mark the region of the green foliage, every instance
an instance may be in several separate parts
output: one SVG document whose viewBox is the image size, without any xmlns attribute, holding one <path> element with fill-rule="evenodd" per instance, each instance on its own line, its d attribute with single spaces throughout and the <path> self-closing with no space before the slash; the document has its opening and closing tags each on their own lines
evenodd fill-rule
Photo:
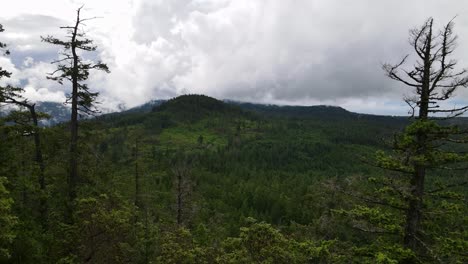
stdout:
<svg viewBox="0 0 468 264">
<path fill-rule="evenodd" d="M 357 198 L 354 205 L 336 212 L 346 216 L 352 228 L 369 233 L 377 242 L 359 248 L 360 252 L 372 255 L 371 262 L 386 263 L 395 263 L 416 261 L 427 263 L 437 262 L 452 263 L 463 263 L 467 257 L 459 254 L 460 250 L 466 250 L 465 216 L 468 212 L 465 202 L 466 190 L 461 189 L 457 184 L 463 184 L 463 170 L 457 170 L 465 167 L 468 163 L 465 145 L 452 146 L 452 142 L 463 142 L 463 129 L 458 126 L 448 125 L 432 120 L 415 120 L 400 133 L 395 136 L 392 151 L 377 151 L 375 165 L 389 171 L 385 175 L 368 178 L 368 183 L 364 186 L 358 186 L 364 182 L 360 181 L 347 188 L 353 190 L 351 196 Z M 419 166 L 427 169 L 424 186 L 425 192 L 423 207 L 424 217 L 421 221 L 421 232 L 416 235 L 420 250 L 411 250 L 400 245 L 403 240 L 409 207 L 409 202 L 416 199 L 414 195 L 414 183 L 413 176 Z M 422 134 L 425 138 L 424 142 L 420 140 Z"/>
<path fill-rule="evenodd" d="M 243 112 L 240 108 L 226 104 L 213 98 L 203 95 L 182 95 L 153 108 L 153 112 L 163 112 L 171 113 L 173 120 L 185 122 L 190 121 L 196 121 L 209 116 L 212 117 L 218 115 L 222 115 L 225 117 L 242 114 Z"/>
<path fill-rule="evenodd" d="M 259 223 L 250 217 L 248 226 L 241 228 L 239 236 L 225 239 L 219 248 L 201 244 L 195 239 L 190 231 L 184 228 L 163 234 L 160 251 L 160 255 L 157 259 L 157 263 L 270 263 L 336 263 L 344 261 L 343 257 L 337 254 L 336 241 L 323 241 L 318 243 L 310 241 L 299 241 L 285 236 L 269 224 L 263 222 Z"/>
<path fill-rule="evenodd" d="M 239 237 L 233 238 L 229 238 L 223 242 L 223 254 L 219 259 L 219 263 L 336 263 L 342 259 L 334 253 L 335 241 L 323 241 L 319 243 L 308 241 L 301 242 L 284 236 L 276 229 L 269 224 L 263 222 L 259 223 L 252 219 L 249 219 L 250 225 L 247 227 L 242 227 Z"/>
<path fill-rule="evenodd" d="M 157 263 L 179 264 L 204 263 L 208 264 L 211 263 L 216 263 L 216 258 L 215 260 L 216 253 L 214 248 L 206 247 L 197 243 L 194 239 L 190 231 L 184 228 L 181 228 L 174 231 L 164 233 L 161 241 L 160 254 L 157 258 Z"/>
<path fill-rule="evenodd" d="M 85 262 L 100 263 L 129 263 L 133 258 L 136 249 L 131 247 L 134 241 L 133 232 L 134 209 L 123 201 L 114 196 L 103 194 L 96 196 L 92 197 L 81 198 L 77 200 L 75 220 L 73 225 L 58 223 L 59 228 L 58 231 L 62 241 L 55 246 L 64 247 L 56 250 L 63 250 L 64 257 L 60 257 L 58 263 L 81 263 Z"/>
<path fill-rule="evenodd" d="M 371 244 L 367 246 L 359 247 L 353 247 L 352 254 L 353 262 L 358 263 L 363 263 L 370 264 L 374 263 L 385 264 L 412 263 L 418 263 L 418 259 L 415 259 L 414 253 L 410 250 L 405 248 L 399 244 L 394 244 L 382 243 L 378 239 L 375 244 Z"/>
<path fill-rule="evenodd" d="M 10 256 L 11 252 L 10 253 L 11 244 L 16 235 L 14 228 L 17 222 L 17 218 L 13 215 L 11 210 L 13 203 L 13 199 L 9 195 L 9 193 L 5 186 L 6 182 L 6 178 L 0 176 L 0 231 L 0 260 L 3 258 L 7 258 Z"/>
<path fill-rule="evenodd" d="M 413 259 L 413 254 L 400 246 L 404 216 L 400 209 L 408 195 L 408 190 L 390 188 L 388 184 L 404 185 L 409 180 L 396 174 L 382 175 L 381 171 L 363 164 L 360 160 L 384 146 L 379 140 L 400 129 L 407 121 L 388 117 L 384 119 L 335 114 L 332 121 L 325 116 L 308 113 L 305 118 L 286 119 L 281 115 L 261 116 L 232 109 L 213 99 L 185 97 L 192 106 L 184 106 L 185 101 L 148 113 L 133 112 L 110 115 L 82 121 L 80 135 L 80 179 L 73 225 L 64 220 L 67 179 L 68 142 L 67 125 L 61 125 L 42 129 L 47 185 L 46 195 L 49 206 L 48 229 L 41 232 L 39 217 L 34 209 L 37 205 L 38 187 L 34 177 L 37 167 L 31 158 L 32 138 L 20 136 L 12 127 L 0 127 L 0 173 L 8 178 L 9 199 L 15 199 L 9 214 L 18 217 L 19 223 L 12 232 L 17 236 L 9 249 L 13 261 L 28 263 L 221 263 L 392 263 Z M 466 225 L 466 206 L 461 202 L 464 198 L 462 188 L 444 188 L 456 183 L 456 174 L 441 173 L 433 175 L 429 190 L 444 189 L 431 194 L 435 201 L 427 204 L 428 208 L 436 209 L 427 224 L 434 251 L 447 263 L 464 259 L 453 254 L 466 246 L 466 233 L 462 227 Z M 174 164 L 190 158 L 190 194 L 185 212 L 189 220 L 178 226 L 175 214 Z M 135 172 L 140 176 L 141 206 L 135 207 Z M 364 205 L 356 192 L 365 195 L 371 194 L 373 203 Z M 199 109 L 200 115 L 186 116 L 187 110 Z M 397 155 L 385 147 L 380 156 Z M 135 141 L 138 141 L 138 155 L 135 155 Z M 391 205 L 393 209 L 387 210 L 382 204 Z M 214 106 L 204 106 L 205 99 Z M 375 234 L 358 229 L 381 232 Z M 399 191 L 407 196 L 396 196 Z"/>
</svg>

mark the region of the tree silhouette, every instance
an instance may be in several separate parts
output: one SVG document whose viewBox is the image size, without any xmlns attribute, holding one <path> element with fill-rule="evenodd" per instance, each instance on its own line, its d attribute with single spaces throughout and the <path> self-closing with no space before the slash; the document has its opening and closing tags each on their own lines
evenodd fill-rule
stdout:
<svg viewBox="0 0 468 264">
<path fill-rule="evenodd" d="M 410 42 L 416 55 L 415 65 L 409 69 L 404 68 L 409 56 L 405 56 L 400 62 L 394 65 L 385 63 L 383 67 L 388 77 L 402 83 L 412 89 L 414 96 L 405 98 L 405 102 L 411 107 L 411 116 L 415 118 L 402 135 L 396 136 L 393 146 L 394 153 L 390 155 L 381 154 L 379 162 L 381 167 L 409 175 L 409 182 L 403 243 L 405 247 L 416 252 L 421 249 L 430 251 L 424 239 L 421 223 L 423 219 L 425 190 L 429 170 L 438 169 L 461 169 L 468 160 L 468 156 L 462 152 L 456 152 L 443 147 L 449 143 L 468 143 L 468 139 L 462 135 L 468 132 L 456 126 L 445 125 L 440 119 L 449 119 L 463 114 L 468 110 L 468 106 L 450 108 L 444 108 L 441 103 L 452 98 L 458 89 L 468 86 L 468 77 L 466 69 L 456 70 L 457 61 L 450 58 L 455 49 L 457 37 L 453 32 L 454 25 L 453 20 L 449 22 L 438 32 L 434 32 L 433 26 L 434 20 L 430 17 L 423 25 L 410 31 Z"/>
<path fill-rule="evenodd" d="M 86 61 L 78 54 L 78 50 L 90 52 L 95 51 L 97 47 L 93 44 L 93 40 L 86 38 L 86 35 L 82 28 L 85 22 L 95 18 L 81 18 L 80 13 L 83 7 L 77 9 L 75 24 L 71 26 L 64 26 L 59 28 L 67 30 L 67 36 L 65 40 L 58 39 L 52 36 L 42 37 L 42 41 L 52 44 L 62 46 L 63 50 L 60 53 L 60 58 L 52 63 L 57 65 L 57 69 L 53 72 L 49 74 L 48 79 L 54 80 L 61 84 L 65 81 L 69 81 L 72 85 L 72 89 L 71 93 L 67 99 L 67 103 L 71 103 L 71 109 L 70 132 L 71 136 L 70 143 L 70 172 L 68 180 L 69 212 L 69 220 L 71 220 L 72 210 L 72 204 L 76 197 L 76 189 L 79 181 L 78 168 L 78 119 L 79 113 L 88 114 L 93 114 L 98 112 L 95 105 L 98 92 L 91 92 L 87 84 L 83 83 L 88 79 L 91 70 L 101 70 L 109 73 L 107 65 L 99 61 L 96 63 Z"/>
</svg>

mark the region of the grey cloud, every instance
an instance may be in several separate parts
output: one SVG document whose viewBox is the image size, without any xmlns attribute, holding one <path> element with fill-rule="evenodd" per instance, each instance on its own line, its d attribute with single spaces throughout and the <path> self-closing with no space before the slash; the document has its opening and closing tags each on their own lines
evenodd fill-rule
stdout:
<svg viewBox="0 0 468 264">
<path fill-rule="evenodd" d="M 63 36 L 63 30 L 58 28 L 68 24 L 63 20 L 50 16 L 31 14 L 22 14 L 3 21 L 2 22 L 6 30 L 1 37 L 6 42 L 11 42 L 10 47 L 12 49 L 18 53 L 22 53 L 24 55 L 29 54 L 34 55 L 38 55 L 51 52 L 55 50 L 52 46 L 41 42 L 40 36 L 54 35 Z"/>
<path fill-rule="evenodd" d="M 18 31 L 27 31 L 30 33 L 36 32 L 41 34 L 44 33 L 44 30 L 52 30 L 60 26 L 64 25 L 64 21 L 60 19 L 55 17 L 37 14 L 20 14 L 4 21 L 4 24 L 13 30 Z"/>
<path fill-rule="evenodd" d="M 438 28 L 458 14 L 455 29 L 459 36 L 459 48 L 456 55 L 461 65 L 468 66 L 468 54 L 462 47 L 468 45 L 468 17 L 460 15 L 468 12 L 468 2 L 460 1 L 419 0 L 407 1 L 403 0 L 387 1 L 361 0 L 348 1 L 336 0 L 300 0 L 294 1 L 272 0 L 170 0 L 163 1 L 143 0 L 134 2 L 136 6 L 130 13 L 132 17 L 123 17 L 107 29 L 119 29 L 107 32 L 95 32 L 100 52 L 90 56 L 108 62 L 112 74 L 91 76 L 89 85 L 100 92 L 108 108 L 123 103 L 130 107 L 157 98 L 166 98 L 185 93 L 201 93 L 217 97 L 249 101 L 312 104 L 318 103 L 337 104 L 361 111 L 380 113 L 384 111 L 395 112 L 407 90 L 397 83 L 386 78 L 381 68 L 382 62 L 396 62 L 412 50 L 407 41 L 409 29 L 419 25 L 429 16 L 435 17 Z M 60 19 L 46 16 L 21 15 L 4 23 L 7 30 L 23 33 L 28 37 L 12 39 L 13 53 L 11 58 L 18 69 L 27 56 L 35 58 L 37 69 L 39 61 L 49 61 L 56 56 L 56 49 L 39 41 L 39 34 L 60 34 L 59 26 L 69 24 Z M 458 93 L 460 101 L 468 102 L 468 88 Z M 48 91 L 55 92 L 66 88 L 48 87 Z M 99 22 L 93 22 L 93 30 L 99 31 Z M 32 43 L 33 49 L 16 48 Z M 45 87 L 47 83 L 37 80 L 38 85 Z M 108 9 L 108 16 L 112 15 L 112 9 Z"/>
<path fill-rule="evenodd" d="M 217 10 L 226 6 L 230 2 L 226 0 L 173 0 L 169 1 L 142 1 L 133 20 L 134 25 L 137 31 L 134 35 L 134 39 L 139 43 L 149 43 L 160 37 L 167 39 L 172 39 L 176 37 L 172 32 L 177 26 L 179 22 L 186 20 L 188 16 L 194 12 L 207 13 Z M 144 33 L 139 30 L 144 29 Z"/>
<path fill-rule="evenodd" d="M 145 1 L 134 18 L 135 40 L 147 43 L 163 37 L 177 51 L 186 54 L 180 58 L 191 66 L 187 69 L 182 69 L 169 77 L 168 83 L 174 84 L 174 89 L 180 92 L 187 91 L 205 93 L 219 97 L 260 101 L 266 97 L 279 100 L 297 101 L 306 98 L 313 100 L 337 100 L 345 98 L 352 98 L 384 96 L 398 101 L 406 91 L 386 77 L 380 67 L 383 62 L 394 62 L 412 50 L 407 42 L 409 29 L 420 24 L 431 14 L 443 23 L 468 6 L 460 2 L 442 8 L 438 1 L 415 1 L 402 7 L 403 1 L 355 1 L 351 2 L 333 1 L 276 1 L 230 1 L 209 10 L 200 11 L 193 0 L 163 2 Z M 457 32 L 461 32 L 468 20 L 460 17 Z"/>
</svg>

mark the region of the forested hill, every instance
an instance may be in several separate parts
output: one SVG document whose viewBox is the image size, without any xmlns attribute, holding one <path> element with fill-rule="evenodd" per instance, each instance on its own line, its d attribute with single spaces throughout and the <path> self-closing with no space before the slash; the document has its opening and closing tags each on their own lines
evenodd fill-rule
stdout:
<svg viewBox="0 0 468 264">
<path fill-rule="evenodd" d="M 234 106 L 204 95 L 184 95 L 171 99 L 164 103 L 153 108 L 153 112 L 163 112 L 170 113 L 174 119 L 183 120 L 194 121 L 214 115 L 222 115 L 236 117 L 234 116 L 245 114 L 239 107 Z"/>
<path fill-rule="evenodd" d="M 203 166 L 221 171 L 236 174 L 239 169 L 245 170 L 243 176 L 251 174 L 251 170 L 274 174 L 295 172 L 316 174 L 321 176 L 330 175 L 359 173 L 373 169 L 360 160 L 365 156 L 371 155 L 378 149 L 388 147 L 392 136 L 408 122 L 408 118 L 382 117 L 356 114 L 337 107 L 323 106 L 301 107 L 285 107 L 250 104 L 226 103 L 207 96 L 199 95 L 184 95 L 155 106 L 151 112 L 128 112 L 105 115 L 87 122 L 96 132 L 105 131 L 101 144 L 116 157 L 126 152 L 120 148 L 134 144 L 134 140 L 145 142 L 143 148 L 150 146 L 158 152 L 164 150 L 174 154 L 178 150 L 203 156 Z"/>
<path fill-rule="evenodd" d="M 310 128 L 312 132 L 318 133 L 321 127 L 328 131 L 326 136 L 335 143 L 348 140 L 362 142 L 366 141 L 370 145 L 383 145 L 383 139 L 402 129 L 410 120 L 406 117 L 381 116 L 353 113 L 339 107 L 322 105 L 316 106 L 285 106 L 245 103 L 230 101 L 222 101 L 203 95 L 183 95 L 167 101 L 160 101 L 152 105 L 152 110 L 148 113 L 149 103 L 142 108 L 137 108 L 119 113 L 114 113 L 101 116 L 95 119 L 111 126 L 120 126 L 142 124 L 147 127 L 157 127 L 161 129 L 178 124 L 182 126 L 189 124 L 193 125 L 200 122 L 208 122 L 211 127 L 217 119 L 230 124 L 221 130 L 226 130 L 229 126 L 238 125 L 248 122 L 259 124 L 269 124 L 271 129 L 281 127 L 287 130 L 293 128 L 301 130 L 314 123 L 323 123 L 315 128 Z M 364 137 L 361 135 L 369 135 Z"/>
<path fill-rule="evenodd" d="M 290 106 L 288 105 L 284 106 L 263 104 L 247 103 L 232 101 L 225 101 L 231 104 L 237 105 L 243 109 L 248 110 L 259 113 L 266 116 L 280 116 L 294 118 L 320 117 L 329 118 L 344 118 L 359 115 L 348 111 L 340 107 L 324 105 L 312 106 Z"/>
<path fill-rule="evenodd" d="M 66 123 L 41 129 L 46 185 L 46 193 L 40 193 L 35 174 L 37 170 L 32 151 L 34 144 L 31 137 L 19 136 L 20 126 L 0 126 L 0 171 L 8 177 L 8 188 L 12 203 L 12 214 L 19 217 L 20 223 L 11 231 L 16 237 L 10 250 L 14 263 L 75 263 L 69 259 L 86 260 L 92 252 L 93 263 L 349 263 L 348 256 L 353 256 L 353 263 L 373 263 L 383 256 L 391 260 L 407 258 L 406 253 L 392 243 L 400 240 L 391 233 L 367 233 L 359 230 L 366 219 L 391 230 L 397 230 L 399 221 L 405 217 L 398 210 L 389 212 L 360 206 L 369 198 L 360 198 L 362 193 L 385 196 L 395 193 L 391 188 L 376 192 L 374 185 L 389 174 L 373 165 L 377 151 L 390 151 L 394 134 L 401 131 L 409 119 L 355 114 L 337 107 L 322 106 L 304 107 L 285 107 L 223 102 L 203 95 L 185 95 L 147 107 L 143 110 L 115 113 L 80 121 L 79 183 L 74 223 L 66 222 L 68 127 Z M 467 208 L 456 201 L 441 205 L 444 200 L 436 200 L 430 207 L 450 209 L 450 219 L 433 223 L 435 228 L 450 226 L 451 230 L 458 230 Z M 428 189 L 457 183 L 456 173 L 446 177 L 442 173 L 428 176 Z M 47 233 L 42 232 L 43 219 L 37 211 L 41 201 L 47 203 Z M 376 202 L 391 202 L 394 207 L 399 207 L 399 200 L 390 197 Z M 449 235 L 456 247 L 460 240 L 458 231 Z"/>
<path fill-rule="evenodd" d="M 210 97 L 201 95 L 185 95 L 169 100 L 152 100 L 144 104 L 118 112 L 104 113 L 103 116 L 117 116 L 147 113 L 154 111 L 167 110 L 176 113 L 185 110 L 191 115 L 205 114 L 211 111 L 233 111 L 233 109 L 241 109 L 245 112 L 255 113 L 259 116 L 267 117 L 273 117 L 294 118 L 298 119 L 305 118 L 314 118 L 335 119 L 350 118 L 354 119 L 363 118 L 367 119 L 380 120 L 386 123 L 396 123 L 405 122 L 406 117 L 379 116 L 375 115 L 362 114 L 350 112 L 340 107 L 324 105 L 309 106 L 275 105 L 268 104 L 248 103 L 230 100 L 226 100 L 220 101 Z M 64 104 L 52 102 L 37 102 L 37 111 L 48 114 L 50 118 L 41 122 L 42 126 L 51 126 L 68 121 L 70 117 L 70 108 Z M 202 108 L 198 109 L 196 104 L 200 104 Z M 0 110 L 0 116 L 6 112 Z M 191 109 L 186 108 L 191 106 Z"/>
</svg>

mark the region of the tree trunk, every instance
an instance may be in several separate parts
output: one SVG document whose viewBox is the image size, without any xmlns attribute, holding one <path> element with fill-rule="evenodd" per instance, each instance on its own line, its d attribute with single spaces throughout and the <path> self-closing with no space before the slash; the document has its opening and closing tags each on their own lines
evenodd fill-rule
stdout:
<svg viewBox="0 0 468 264">
<path fill-rule="evenodd" d="M 183 190 L 182 184 L 183 186 L 182 179 L 182 173 L 179 172 L 177 175 L 177 224 L 180 226 L 182 223 L 182 205 L 183 207 L 182 200 Z"/>
<path fill-rule="evenodd" d="M 422 165 L 419 160 L 414 166 L 414 172 L 410 181 L 411 195 L 408 206 L 408 210 L 406 214 L 406 222 L 404 236 L 404 246 L 414 251 L 416 251 L 418 243 L 418 238 L 417 236 L 420 229 L 420 224 L 422 217 L 424 187 L 426 172 L 426 164 L 422 163 Z M 424 50 L 424 71 L 421 89 L 418 119 L 424 122 L 428 120 L 429 106 L 431 69 L 432 59 L 431 61 L 432 38 L 432 21 L 431 21 L 428 35 Z M 418 131 L 416 137 L 417 145 L 418 149 L 415 155 L 424 156 L 427 151 L 427 136 L 425 131 Z"/>
<path fill-rule="evenodd" d="M 420 223 L 422 215 L 423 199 L 424 190 L 425 168 L 421 166 L 417 166 L 413 177 L 411 181 L 412 195 L 409 205 L 406 217 L 407 217 L 406 222 L 404 238 L 404 246 L 414 251 L 417 247 L 418 242 L 417 239 L 417 234 L 420 228 Z"/>
<path fill-rule="evenodd" d="M 39 167 L 38 181 L 40 189 L 39 206 L 39 212 L 41 225 L 43 229 L 47 229 L 47 199 L 46 194 L 45 171 L 45 166 L 42 153 L 40 136 L 38 123 L 38 119 L 37 114 L 35 110 L 35 104 L 33 104 L 28 107 L 32 118 L 33 124 L 35 129 L 33 134 L 34 138 L 35 150 L 35 160 Z"/>
<path fill-rule="evenodd" d="M 143 209 L 143 205 L 141 199 L 140 177 L 139 173 L 138 164 L 138 151 L 139 153 L 138 144 L 138 140 L 135 140 L 135 154 L 134 152 L 135 158 L 135 202 L 134 202 L 137 209 Z"/>
<path fill-rule="evenodd" d="M 27 108 L 30 113 L 33 124 L 34 129 L 33 134 L 35 150 L 34 160 L 39 167 L 38 178 L 38 182 L 40 190 L 39 205 L 39 214 L 41 226 L 44 230 L 47 228 L 47 199 L 46 194 L 45 171 L 45 164 L 43 158 L 41 145 L 41 141 L 38 122 L 38 118 L 37 114 L 35 110 L 35 104 L 30 104 L 25 101 L 18 101 L 13 98 L 9 98 L 11 101 L 13 103 L 21 106 Z"/>
<path fill-rule="evenodd" d="M 72 91 L 71 100 L 72 98 L 72 104 L 70 126 L 70 131 L 71 135 L 70 142 L 70 173 L 68 181 L 68 194 L 69 198 L 68 205 L 68 220 L 71 224 L 73 221 L 73 203 L 77 196 L 76 190 L 78 182 L 78 145 L 78 78 L 79 73 L 78 64 L 78 56 L 76 52 L 76 37 L 78 29 L 79 21 L 79 13 L 78 11 L 76 23 L 73 34 L 72 41 L 71 49 L 73 57 Z"/>
</svg>

